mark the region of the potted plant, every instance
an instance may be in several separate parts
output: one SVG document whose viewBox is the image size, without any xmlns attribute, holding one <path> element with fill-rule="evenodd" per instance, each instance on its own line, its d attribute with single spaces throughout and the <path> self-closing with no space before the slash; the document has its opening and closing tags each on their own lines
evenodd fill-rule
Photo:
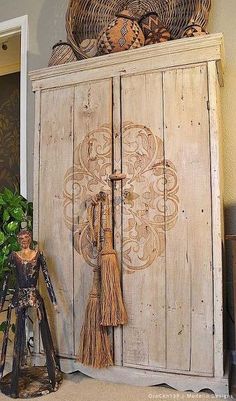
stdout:
<svg viewBox="0 0 236 401">
<path fill-rule="evenodd" d="M 17 241 L 17 235 L 20 229 L 26 227 L 31 230 L 32 226 L 32 220 L 33 210 L 32 203 L 27 201 L 25 198 L 18 193 L 15 193 L 10 190 L 6 188 L 0 193 L 0 290 L 1 290 L 3 281 L 5 274 L 9 269 L 9 265 L 8 258 L 11 252 L 19 250 L 19 245 Z M 2 322 L 0 325 L 0 331 L 4 331 L 5 323 L 7 322 Z M 15 277 L 11 277 L 11 282 L 9 287 L 11 288 Z M 11 290 L 8 291 L 11 293 Z"/>
</svg>

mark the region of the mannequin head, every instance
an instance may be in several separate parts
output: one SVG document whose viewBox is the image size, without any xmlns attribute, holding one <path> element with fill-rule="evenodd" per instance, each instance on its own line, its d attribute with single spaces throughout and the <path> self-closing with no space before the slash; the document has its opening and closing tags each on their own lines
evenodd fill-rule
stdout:
<svg viewBox="0 0 236 401">
<path fill-rule="evenodd" d="M 31 231 L 27 230 L 22 230 L 18 233 L 17 238 L 19 243 L 22 249 L 27 249 L 29 248 L 32 241 L 32 235 Z"/>
</svg>

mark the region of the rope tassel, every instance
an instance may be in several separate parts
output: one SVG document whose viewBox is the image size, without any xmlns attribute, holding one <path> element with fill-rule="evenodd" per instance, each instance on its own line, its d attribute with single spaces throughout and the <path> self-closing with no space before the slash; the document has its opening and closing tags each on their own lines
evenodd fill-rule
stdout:
<svg viewBox="0 0 236 401">
<path fill-rule="evenodd" d="M 93 286 L 89 296 L 89 299 L 86 310 L 84 323 L 81 331 L 80 338 L 80 345 L 78 361 L 83 364 L 89 366 L 96 368 L 103 368 L 114 365 L 113 364 L 110 341 L 108 334 L 108 329 L 100 324 L 101 320 L 100 301 L 99 289 L 100 275 L 99 269 L 95 267 L 94 272 Z"/>
<path fill-rule="evenodd" d="M 121 288 L 121 284 L 120 271 L 117 254 L 113 247 L 113 242 L 110 218 L 110 208 L 108 194 L 106 197 L 106 226 L 104 229 L 104 241 L 101 253 L 101 326 L 114 326 L 127 324 L 128 320 L 127 315 L 123 300 Z"/>
<path fill-rule="evenodd" d="M 111 347 L 108 332 L 108 328 L 101 326 L 101 307 L 100 303 L 101 281 L 101 277 L 100 258 L 98 255 L 98 265 L 94 270 L 93 283 L 86 309 L 84 323 L 80 335 L 80 344 L 78 360 L 82 364 L 96 368 L 104 368 L 113 365 L 113 361 L 111 353 Z M 98 238 L 100 237 L 102 204 L 99 201 L 98 206 Z M 93 211 L 89 215 L 90 217 L 93 213 Z"/>
</svg>

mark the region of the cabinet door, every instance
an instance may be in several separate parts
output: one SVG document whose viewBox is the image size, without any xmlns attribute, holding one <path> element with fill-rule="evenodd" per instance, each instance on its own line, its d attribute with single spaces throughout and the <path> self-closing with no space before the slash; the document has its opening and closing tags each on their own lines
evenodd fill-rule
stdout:
<svg viewBox="0 0 236 401">
<path fill-rule="evenodd" d="M 68 231 L 64 223 L 63 215 L 64 203 L 63 197 L 65 172 L 69 167 L 73 165 L 73 104 L 74 92 L 73 88 L 64 88 L 52 90 L 43 91 L 41 95 L 41 124 L 40 147 L 39 184 L 38 235 L 40 247 L 44 252 L 48 262 L 50 275 L 51 276 L 57 299 L 60 314 L 54 313 L 45 288 L 44 291 L 47 311 L 50 315 L 50 324 L 52 331 L 55 346 L 58 353 L 63 356 L 72 356 L 74 352 L 73 335 L 73 257 L 72 235 Z M 70 213 L 72 213 L 72 203 L 70 206 Z"/>
<path fill-rule="evenodd" d="M 164 100 L 165 148 L 166 157 L 175 163 L 178 178 L 179 192 L 179 207 L 178 220 L 174 229 L 166 231 L 166 287 L 167 313 L 166 317 L 168 330 L 167 337 L 167 364 L 169 368 L 188 370 L 201 374 L 211 375 L 213 371 L 213 288 L 212 255 L 211 187 L 210 166 L 209 115 L 207 107 L 208 95 L 208 88 L 207 67 L 203 65 L 191 68 L 174 70 L 165 72 L 163 77 L 164 87 Z"/>
<path fill-rule="evenodd" d="M 93 269 L 97 264 L 96 253 L 90 240 L 88 219 L 86 207 L 86 202 L 101 191 L 104 191 L 111 196 L 111 191 L 108 178 L 112 171 L 112 79 L 99 81 L 82 83 L 75 88 L 74 119 L 74 164 L 73 171 L 68 171 L 66 178 L 67 186 L 73 183 L 73 221 L 74 255 L 74 329 L 75 355 L 77 355 L 79 350 L 80 332 L 84 319 L 85 311 L 92 283 Z M 70 193 L 66 195 L 70 204 Z"/>
<path fill-rule="evenodd" d="M 166 368 L 166 292 L 165 250 L 166 246 L 165 233 L 165 180 L 164 157 L 163 120 L 162 73 L 155 72 L 150 74 L 130 76 L 122 79 L 121 86 L 122 124 L 122 158 L 123 172 L 127 175 L 123 189 L 124 202 L 123 209 L 123 283 L 124 296 L 128 312 L 129 324 L 123 329 L 123 360 L 125 366 L 129 366 L 149 368 Z M 176 202 L 174 199 L 171 211 L 173 224 L 177 216 L 176 207 Z M 177 189 L 174 182 L 173 199 Z M 175 180 L 174 165 L 171 171 Z"/>
<path fill-rule="evenodd" d="M 124 365 L 157 370 L 164 370 L 206 375 L 213 375 L 213 299 L 212 274 L 211 201 L 209 137 L 209 120 L 207 106 L 208 95 L 206 66 L 203 65 L 191 68 L 172 70 L 162 73 L 156 72 L 143 75 L 127 76 L 122 79 L 122 136 L 123 172 L 127 174 L 123 190 L 124 201 L 123 212 L 123 289 L 129 317 L 129 323 L 123 330 L 123 357 Z"/>
<path fill-rule="evenodd" d="M 89 239 L 88 230 L 89 226 L 86 209 L 86 202 L 100 191 L 110 192 L 108 177 L 112 171 L 112 79 L 83 83 L 76 86 L 43 92 L 41 96 L 41 124 L 39 186 L 39 242 L 47 257 L 60 311 L 59 315 L 52 314 L 50 322 L 58 355 L 66 357 L 75 358 L 79 349 L 79 337 L 89 293 L 92 283 L 92 273 L 96 260 L 92 245 Z M 47 309 L 51 311 L 50 302 L 47 301 Z"/>
</svg>

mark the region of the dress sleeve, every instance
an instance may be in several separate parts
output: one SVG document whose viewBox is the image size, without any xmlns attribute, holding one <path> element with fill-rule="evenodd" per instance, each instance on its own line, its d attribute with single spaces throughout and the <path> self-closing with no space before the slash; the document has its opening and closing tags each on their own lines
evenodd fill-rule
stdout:
<svg viewBox="0 0 236 401">
<path fill-rule="evenodd" d="M 47 264 L 44 256 L 41 252 L 40 255 L 40 262 L 42 270 L 47 288 L 50 298 L 53 304 L 56 305 L 57 303 L 57 302 L 54 290 L 52 284 L 49 274 Z"/>
<path fill-rule="evenodd" d="M 11 271 L 12 270 L 8 270 L 5 274 L 2 287 L 0 293 L 0 312 L 1 312 L 4 306 L 5 301 L 7 293 L 9 280 L 11 272 Z M 11 269 L 13 261 L 12 259 L 13 259 L 12 255 L 10 255 L 8 263 L 10 268 Z"/>
</svg>

